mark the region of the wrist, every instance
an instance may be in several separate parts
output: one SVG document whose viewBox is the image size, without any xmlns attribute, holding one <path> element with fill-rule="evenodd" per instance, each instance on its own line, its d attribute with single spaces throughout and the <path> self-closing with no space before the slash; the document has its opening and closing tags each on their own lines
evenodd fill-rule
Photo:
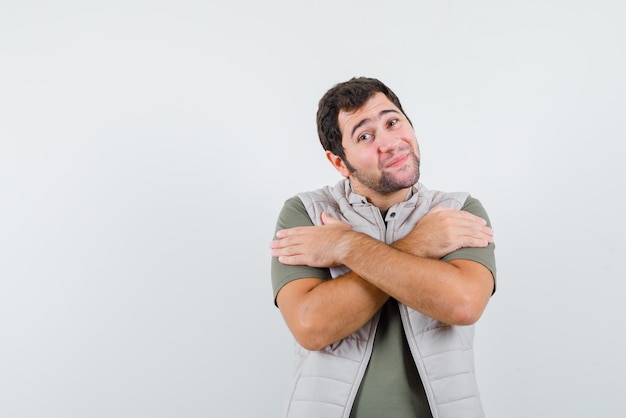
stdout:
<svg viewBox="0 0 626 418">
<path fill-rule="evenodd" d="M 401 251 L 415 256 L 427 258 L 430 257 L 426 247 L 416 240 L 412 241 L 407 238 L 403 238 L 390 245 L 394 248 Z"/>
<path fill-rule="evenodd" d="M 342 239 L 341 249 L 337 253 L 341 259 L 341 263 L 354 270 L 358 266 L 367 265 L 379 256 L 384 249 L 390 249 L 390 246 L 364 233 L 353 231 L 346 233 Z"/>
</svg>

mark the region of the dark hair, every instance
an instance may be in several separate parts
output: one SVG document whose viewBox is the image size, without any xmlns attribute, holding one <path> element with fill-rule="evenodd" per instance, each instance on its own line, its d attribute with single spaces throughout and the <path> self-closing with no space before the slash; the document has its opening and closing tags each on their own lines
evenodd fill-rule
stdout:
<svg viewBox="0 0 626 418">
<path fill-rule="evenodd" d="M 358 109 L 364 105 L 369 99 L 377 93 L 382 93 L 409 119 L 402 107 L 398 98 L 393 91 L 380 81 L 374 78 L 360 77 L 353 77 L 352 79 L 337 84 L 327 91 L 319 101 L 317 115 L 317 128 L 320 141 L 324 149 L 330 151 L 345 160 L 345 155 L 342 143 L 342 137 L 338 122 L 338 116 L 341 110 L 350 112 Z"/>
</svg>

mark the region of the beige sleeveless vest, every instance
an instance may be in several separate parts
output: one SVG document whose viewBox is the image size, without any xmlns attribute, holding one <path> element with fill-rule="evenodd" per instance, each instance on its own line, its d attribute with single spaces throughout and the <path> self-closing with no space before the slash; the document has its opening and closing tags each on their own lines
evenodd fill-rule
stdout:
<svg viewBox="0 0 626 418">
<path fill-rule="evenodd" d="M 422 380 L 432 413 L 434 418 L 483 418 L 484 416 L 474 371 L 473 342 L 474 326 L 451 326 L 438 321 L 400 304 L 400 312 L 404 328 L 416 366 Z M 368 323 L 355 333 L 319 351 L 308 351 L 296 343 L 296 361 L 292 386 L 285 417 L 290 418 L 348 418 L 370 357 L 379 316 L 375 315 Z M 434 206 L 441 205 L 460 209 L 469 195 L 465 193 L 449 193 L 430 191 L 418 183 L 413 189 L 412 198 L 391 207 L 386 214 L 387 225 L 386 229 L 378 209 L 367 202 L 365 198 L 353 192 L 348 181 L 344 179 L 335 185 L 299 195 L 315 225 L 321 224 L 320 215 L 323 210 L 349 224 L 355 230 L 369 235 L 386 243 L 393 243 L 407 234 L 419 220 Z M 332 277 L 337 277 L 349 271 L 344 267 L 331 268 Z"/>
</svg>

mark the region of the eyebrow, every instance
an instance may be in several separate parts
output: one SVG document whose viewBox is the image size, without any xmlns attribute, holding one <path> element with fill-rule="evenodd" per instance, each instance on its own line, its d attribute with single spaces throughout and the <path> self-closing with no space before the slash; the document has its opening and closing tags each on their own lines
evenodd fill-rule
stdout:
<svg viewBox="0 0 626 418">
<path fill-rule="evenodd" d="M 365 118 L 358 122 L 353 128 L 351 133 L 351 137 L 353 137 L 355 132 L 362 126 L 367 123 L 371 121 L 371 118 Z M 384 109 L 379 112 L 378 117 L 379 119 L 383 116 L 388 113 L 393 113 L 400 114 L 398 110 L 394 109 Z"/>
</svg>

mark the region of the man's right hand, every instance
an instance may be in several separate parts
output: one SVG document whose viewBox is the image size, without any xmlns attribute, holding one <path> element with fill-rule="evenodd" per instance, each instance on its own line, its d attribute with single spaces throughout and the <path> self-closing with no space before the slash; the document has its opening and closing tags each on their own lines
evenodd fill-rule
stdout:
<svg viewBox="0 0 626 418">
<path fill-rule="evenodd" d="M 429 213 L 422 217 L 409 234 L 391 246 L 414 255 L 434 259 L 438 259 L 462 247 L 484 247 L 493 242 L 493 231 L 484 219 L 469 212 L 442 206 L 435 206 Z"/>
</svg>

